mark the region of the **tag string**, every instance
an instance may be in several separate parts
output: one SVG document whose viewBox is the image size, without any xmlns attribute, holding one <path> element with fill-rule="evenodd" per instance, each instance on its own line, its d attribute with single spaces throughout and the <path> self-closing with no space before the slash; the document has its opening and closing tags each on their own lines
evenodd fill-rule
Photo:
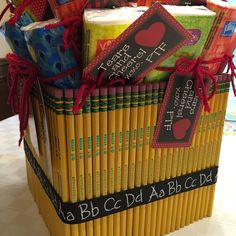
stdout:
<svg viewBox="0 0 236 236">
<path fill-rule="evenodd" d="M 215 58 L 211 60 L 207 61 L 202 60 L 201 58 L 193 59 L 185 58 L 181 58 L 176 61 L 175 66 L 174 68 L 170 67 L 157 67 L 156 69 L 158 70 L 172 73 L 177 72 L 184 74 L 193 73 L 194 77 L 196 81 L 195 87 L 195 91 L 200 100 L 202 101 L 205 109 L 205 111 L 210 112 L 210 107 L 208 101 L 215 95 L 217 88 L 217 83 L 215 77 L 209 70 L 207 67 L 207 65 L 218 63 L 221 63 L 226 61 L 228 66 L 227 73 L 229 73 L 230 68 L 231 70 L 231 74 L 230 72 L 232 86 L 234 91 L 235 97 L 236 95 L 236 91 L 235 86 L 234 79 L 236 76 L 235 70 L 235 66 L 233 62 L 233 56 L 226 56 L 219 58 Z M 214 88 L 208 96 L 206 85 L 203 78 L 210 79 L 211 84 Z"/>
<path fill-rule="evenodd" d="M 200 100 L 202 100 L 205 110 L 205 111 L 210 112 L 210 107 L 208 101 L 213 97 L 216 92 L 217 88 L 217 85 L 215 77 L 205 68 L 202 65 L 202 61 L 201 59 L 197 59 L 193 60 L 186 58 L 182 58 L 178 60 L 177 59 L 175 66 L 175 70 L 178 72 L 183 74 L 187 74 L 192 72 L 194 77 L 196 81 L 195 88 L 196 93 Z M 210 79 L 213 86 L 213 90 L 208 97 L 206 85 L 204 81 L 204 78 Z"/>
<path fill-rule="evenodd" d="M 39 76 L 39 71 L 37 67 L 33 64 L 25 59 L 15 54 L 9 53 L 6 57 L 9 63 L 7 79 L 9 88 L 9 93 L 8 102 L 11 107 L 13 112 L 19 116 L 19 128 L 20 132 L 19 147 L 23 139 L 24 131 L 27 127 L 29 116 L 29 104 L 30 92 L 32 87 L 36 80 Z M 81 67 L 76 67 L 52 77 L 43 78 L 39 78 L 40 83 L 48 83 L 62 78 L 75 73 L 81 70 Z"/>
</svg>

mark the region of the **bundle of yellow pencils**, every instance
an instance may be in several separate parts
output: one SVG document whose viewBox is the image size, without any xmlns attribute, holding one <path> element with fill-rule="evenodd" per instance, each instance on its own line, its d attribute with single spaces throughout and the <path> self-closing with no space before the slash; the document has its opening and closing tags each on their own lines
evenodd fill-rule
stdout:
<svg viewBox="0 0 236 236">
<path fill-rule="evenodd" d="M 32 104 L 38 136 L 34 138 L 31 126 L 28 130 L 30 132 L 26 139 L 26 143 L 44 172 L 50 177 L 47 167 L 48 160 L 40 157 L 45 149 L 45 144 L 39 139 L 39 152 L 33 143 L 33 139 L 42 137 L 39 132 L 42 125 L 42 120 L 46 118 L 48 129 L 48 138 L 50 142 L 52 173 L 51 184 L 64 202 L 79 202 L 121 192 L 129 189 L 141 187 L 206 169 L 210 167 L 218 166 L 222 132 L 229 85 L 227 76 L 217 76 L 218 89 L 215 97 L 210 101 L 211 113 L 201 112 L 191 147 L 169 148 L 162 148 L 156 149 L 152 148 L 152 139 L 155 131 L 159 113 L 166 90 L 167 82 L 159 82 L 151 84 L 143 84 L 128 86 L 96 89 L 87 100 L 82 110 L 77 114 L 71 113 L 74 102 L 74 96 L 78 91 L 69 89 L 63 90 L 47 86 L 43 87 L 44 105 L 39 95 L 33 89 L 32 96 Z M 70 225 L 62 222 L 59 218 L 35 173 L 27 160 L 27 169 L 29 186 L 37 204 L 40 212 L 47 225 L 51 235 L 72 236 L 95 236 L 99 235 L 116 236 L 125 236 L 132 235 L 149 236 L 164 235 L 204 217 L 211 215 L 214 196 L 215 185 L 211 185 L 178 194 L 153 202 L 83 223 Z M 43 105 L 45 109 L 45 118 L 41 113 Z"/>
</svg>

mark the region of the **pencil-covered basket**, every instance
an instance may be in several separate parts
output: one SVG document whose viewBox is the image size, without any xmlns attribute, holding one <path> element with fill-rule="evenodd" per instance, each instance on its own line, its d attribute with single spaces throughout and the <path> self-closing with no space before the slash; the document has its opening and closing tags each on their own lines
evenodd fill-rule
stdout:
<svg viewBox="0 0 236 236">
<path fill-rule="evenodd" d="M 191 1 L 194 6 L 184 6 L 181 1 L 174 1 L 178 6 L 173 6 L 173 1 L 165 0 L 162 5 L 151 0 L 140 1 L 114 0 L 82 0 L 36 0 L 8 1 L 8 4 L 0 16 L 0 20 L 8 9 L 14 14 L 2 25 L 0 29 L 14 53 L 6 56 L 9 63 L 8 70 L 8 82 L 10 90 L 9 100 L 14 112 L 19 115 L 20 144 L 24 140 L 27 173 L 29 186 L 41 214 L 52 236 L 162 236 L 212 214 L 212 210 L 226 106 L 230 80 L 236 96 L 234 81 L 236 76 L 232 53 L 236 45 L 235 34 L 236 5 L 221 0 Z M 226 74 L 222 74 L 225 65 L 229 66 Z M 205 7 L 197 5 L 204 2 Z"/>
<path fill-rule="evenodd" d="M 211 215 L 212 210 L 222 134 L 229 87 L 229 79 L 227 75 L 217 75 L 217 92 L 210 102 L 211 112 L 201 112 L 193 138 L 192 143 L 189 147 L 161 148 L 152 148 L 153 138 L 160 110 L 166 90 L 166 82 L 128 86 L 95 89 L 80 112 L 74 115 L 72 111 L 76 90 L 64 89 L 58 89 L 48 86 L 42 87 L 43 97 L 36 85 L 31 95 L 31 99 L 35 122 L 29 121 L 28 133 L 24 144 L 27 161 L 27 169 L 29 185 L 42 216 L 47 225 L 51 235 L 145 235 L 164 235 L 200 219 Z M 36 127 L 38 143 L 33 132 Z"/>
</svg>

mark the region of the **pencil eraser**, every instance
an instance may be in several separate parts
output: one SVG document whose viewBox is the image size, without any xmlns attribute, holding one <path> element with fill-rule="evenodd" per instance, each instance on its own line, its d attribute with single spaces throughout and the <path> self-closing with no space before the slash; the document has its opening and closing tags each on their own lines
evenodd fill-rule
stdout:
<svg viewBox="0 0 236 236">
<path fill-rule="evenodd" d="M 100 95 L 103 96 L 107 96 L 108 92 L 108 88 L 104 87 L 102 88 L 100 88 Z"/>
<path fill-rule="evenodd" d="M 124 88 L 125 93 L 131 93 L 131 86 L 130 85 L 126 85 Z"/>
</svg>

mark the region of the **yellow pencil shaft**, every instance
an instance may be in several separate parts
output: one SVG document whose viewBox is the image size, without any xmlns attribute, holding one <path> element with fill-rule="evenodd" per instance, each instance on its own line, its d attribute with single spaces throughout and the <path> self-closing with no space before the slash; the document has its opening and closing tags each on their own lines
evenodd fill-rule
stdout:
<svg viewBox="0 0 236 236">
<path fill-rule="evenodd" d="M 152 86 L 147 86 L 146 95 L 145 94 L 144 122 L 144 132 L 143 142 L 142 163 L 142 167 L 141 182 L 142 186 L 143 186 L 147 185 L 148 181 L 149 165 L 149 154 L 151 139 L 151 123 L 152 93 Z M 139 231 L 139 236 L 144 236 L 145 234 L 149 236 L 150 232 L 150 223 L 151 221 L 150 214 L 147 215 L 146 212 L 147 206 L 145 205 L 140 207 Z"/>
<path fill-rule="evenodd" d="M 99 197 L 101 193 L 101 186 L 100 179 L 101 175 L 100 170 L 100 138 L 99 117 L 99 90 L 95 89 L 92 94 L 91 99 L 91 107 L 92 115 L 91 113 L 92 119 L 92 143 L 93 163 L 93 193 L 94 197 Z M 96 219 L 95 221 L 94 219 L 94 232 L 96 232 L 96 235 L 99 236 L 101 235 L 101 228 L 100 219 Z"/>
<path fill-rule="evenodd" d="M 123 138 L 122 163 L 122 179 L 121 186 L 122 190 L 127 190 L 128 186 L 128 169 L 129 159 L 130 139 L 130 119 L 131 91 L 131 87 L 129 86 L 125 86 L 124 89 L 123 111 Z M 121 211 L 121 235 L 126 235 L 127 225 L 126 227 L 127 221 L 127 211 L 123 211 L 122 213 Z"/>
<path fill-rule="evenodd" d="M 215 129 L 214 140 L 214 144 L 213 157 L 211 162 L 211 166 L 218 166 L 219 164 L 219 158 L 221 142 L 221 138 L 219 137 L 222 137 L 223 129 L 224 117 L 227 103 L 228 99 L 229 81 L 230 80 L 225 80 L 222 84 L 221 89 L 219 89 L 219 93 L 215 96 L 217 96 L 216 104 L 216 111 L 217 113 L 215 125 L 216 125 Z M 211 216 L 213 208 L 213 204 L 215 188 L 215 185 L 212 185 L 211 187 L 209 199 L 209 203 L 207 211 L 207 216 Z"/>
<path fill-rule="evenodd" d="M 137 127 L 138 107 L 138 86 L 136 85 L 132 87 L 131 104 L 130 123 L 130 145 L 129 154 L 128 179 L 128 187 L 130 188 L 134 188 L 135 182 L 135 173 L 136 157 L 137 137 Z M 127 230 L 126 234 L 127 236 L 131 236 L 132 235 L 133 225 L 133 209 L 129 209 L 127 212 L 127 220 L 126 224 L 127 226 Z"/>
<path fill-rule="evenodd" d="M 148 179 L 148 183 L 151 184 L 154 182 L 158 182 L 159 181 L 160 167 L 160 159 L 156 158 L 156 151 L 154 148 L 150 147 L 149 154 L 149 164 L 148 170 L 149 168 Z M 158 102 L 159 96 L 159 83 L 155 83 L 152 87 L 152 98 L 151 119 L 151 139 L 154 135 L 155 129 L 156 128 L 156 124 L 159 112 L 159 106 Z M 146 215 L 147 215 L 146 219 L 146 223 L 148 230 L 147 235 L 150 234 L 148 235 L 155 236 L 156 224 L 157 210 L 158 202 L 155 202 L 150 204 L 147 207 L 147 211 Z M 152 140 L 150 140 L 150 145 L 152 144 Z M 152 219 L 149 222 L 148 219 Z M 154 178 L 154 174 L 155 172 L 155 176 Z"/>
<path fill-rule="evenodd" d="M 108 105 L 108 193 L 110 194 L 114 193 L 115 187 L 115 178 L 114 180 L 115 174 L 115 138 L 116 120 L 115 116 L 116 114 L 115 110 L 116 100 L 116 89 L 114 88 L 109 88 Z M 113 228 L 114 230 L 114 219 L 113 215 L 109 215 L 108 218 L 108 226 L 107 224 L 108 230 L 108 235 L 113 235 L 114 233 Z"/>
<path fill-rule="evenodd" d="M 178 195 L 174 195 L 176 196 L 173 196 L 173 202 L 171 222 L 171 226 L 170 230 L 171 232 L 175 230 L 176 228 L 177 209 L 178 199 Z M 174 151 L 173 156 L 174 154 L 173 158 L 172 173 L 173 174 L 172 177 L 176 177 L 177 175 L 177 170 L 179 159 L 179 148 L 175 148 Z"/>
<path fill-rule="evenodd" d="M 108 105 L 107 88 L 104 88 L 100 89 L 100 98 L 99 115 L 100 139 L 100 148 L 101 168 L 101 195 L 106 196 L 108 192 L 107 180 L 108 176 L 107 155 L 108 157 L 108 120 L 107 113 Z M 101 217 L 101 231 L 103 236 L 107 236 L 107 217 L 103 217 L 102 219 Z"/>
<path fill-rule="evenodd" d="M 177 210 L 176 223 L 175 221 L 176 227 L 174 228 L 178 229 L 180 228 L 181 220 L 181 215 L 183 199 L 183 194 L 179 194 L 176 196 L 177 204 Z M 178 164 L 177 169 L 177 176 L 181 176 L 183 163 L 184 161 L 184 150 L 183 148 L 179 148 L 178 152 L 179 156 Z"/>
<path fill-rule="evenodd" d="M 165 233 L 167 234 L 171 232 L 171 226 L 172 220 L 171 222 L 173 211 L 173 197 L 170 197 L 166 199 L 167 201 L 167 210 L 166 225 L 166 229 Z M 174 150 L 173 148 L 169 148 L 168 151 L 168 159 L 167 170 L 166 179 L 168 179 L 174 176 L 173 170 L 174 160 Z"/>
<path fill-rule="evenodd" d="M 65 90 L 65 102 L 66 122 L 66 126 L 67 146 L 67 157 L 68 163 L 69 179 L 70 199 L 71 202 L 77 202 L 78 198 L 77 183 L 77 166 L 76 161 L 77 163 L 76 156 L 76 152 L 75 131 L 74 116 L 72 112 L 73 104 L 73 91 L 71 90 Z M 72 236 L 78 236 L 79 232 L 78 225 L 71 225 L 71 232 Z"/>
<path fill-rule="evenodd" d="M 157 217 L 157 221 L 156 234 L 159 235 L 163 235 L 165 234 L 166 226 L 166 218 L 167 214 L 166 209 L 166 199 L 164 200 L 160 200 L 158 203 L 159 207 L 158 208 Z M 159 157 L 161 157 L 161 164 L 160 171 L 161 169 L 160 175 L 160 179 L 161 181 L 166 179 L 167 169 L 168 160 L 167 159 L 168 151 L 166 148 L 162 148 L 158 154 Z"/>
<path fill-rule="evenodd" d="M 118 87 L 116 91 L 116 129 L 115 134 L 116 134 L 115 138 L 116 142 L 115 147 L 115 192 L 120 192 L 121 190 L 121 185 L 122 179 L 121 173 L 122 175 L 122 158 L 123 138 L 123 134 L 122 130 L 123 122 L 123 95 L 124 97 L 123 91 L 123 87 Z M 122 214 L 118 213 L 114 215 L 114 236 L 120 236 L 121 234 L 121 215 Z"/>
<path fill-rule="evenodd" d="M 85 200 L 85 172 L 84 168 L 85 164 L 84 155 L 85 150 L 84 149 L 84 139 L 83 134 L 84 130 L 83 119 L 83 114 L 82 110 L 76 115 L 75 116 L 75 122 L 76 142 L 76 155 L 78 159 L 77 160 L 77 180 L 78 201 L 82 201 Z M 84 223 L 82 223 L 78 225 L 79 229 L 79 235 L 82 236 L 86 236 L 86 224 Z"/>
<path fill-rule="evenodd" d="M 57 148 L 58 146 L 57 155 L 59 160 L 58 167 L 60 174 L 60 194 L 62 198 L 63 201 L 68 202 L 69 200 L 69 187 L 68 182 L 69 184 L 68 172 L 67 153 L 66 130 L 65 117 L 65 113 L 63 91 L 58 89 L 54 91 L 54 93 L 56 104 L 53 103 L 56 108 L 53 113 L 52 107 L 51 109 L 52 121 L 55 125 L 55 129 L 57 130 L 57 139 L 54 141 L 57 142 Z"/>
<path fill-rule="evenodd" d="M 85 193 L 86 199 L 92 199 L 93 197 L 93 164 L 92 159 L 93 161 L 92 150 L 92 133 L 91 126 L 92 128 L 91 119 L 91 98 L 89 97 L 86 102 L 84 107 L 83 108 L 83 117 L 84 127 L 86 127 L 86 129 L 84 129 L 84 146 L 85 154 L 84 152 L 85 164 Z M 94 232 L 93 227 L 93 221 L 90 221 L 86 223 L 86 228 L 87 236 L 93 236 Z"/>
<path fill-rule="evenodd" d="M 142 161 L 143 161 L 143 156 L 142 158 L 143 150 L 144 129 L 144 116 L 145 106 L 144 108 L 145 102 L 145 93 L 146 87 L 145 85 L 141 85 L 139 86 L 138 105 L 138 114 L 139 114 L 137 122 L 137 133 L 136 156 L 135 177 L 135 187 L 139 187 L 141 186 L 142 174 L 142 168 L 144 168 Z M 134 207 L 134 211 L 133 222 L 134 220 L 133 227 L 133 234 L 135 235 L 139 235 L 139 226 L 141 222 L 145 223 L 145 215 L 141 215 L 140 212 L 140 207 L 136 207 L 135 209 Z M 143 221 L 139 221 L 142 217 Z"/>
</svg>

